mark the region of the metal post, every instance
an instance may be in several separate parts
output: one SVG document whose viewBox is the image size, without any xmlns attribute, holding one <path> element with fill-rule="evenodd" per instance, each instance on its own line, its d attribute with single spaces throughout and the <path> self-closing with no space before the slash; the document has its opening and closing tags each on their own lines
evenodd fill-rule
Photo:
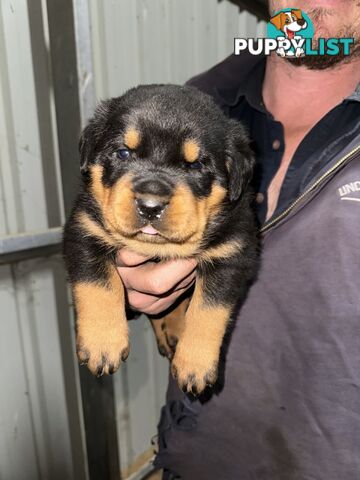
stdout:
<svg viewBox="0 0 360 480">
<path fill-rule="evenodd" d="M 93 110 L 95 99 L 94 94 L 89 13 L 87 0 L 47 0 L 51 60 L 56 112 L 59 150 L 65 211 L 68 215 L 71 208 L 77 189 L 79 174 L 78 143 L 80 132 Z M 93 480 L 120 479 L 119 449 L 117 440 L 114 391 L 112 378 L 98 379 L 92 376 L 86 368 L 80 367 L 80 377 L 89 473 L 89 478 Z"/>
</svg>

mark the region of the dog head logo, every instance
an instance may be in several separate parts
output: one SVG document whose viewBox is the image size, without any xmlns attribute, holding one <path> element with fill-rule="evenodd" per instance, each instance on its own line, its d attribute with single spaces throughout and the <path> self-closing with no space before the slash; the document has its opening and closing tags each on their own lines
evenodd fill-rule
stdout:
<svg viewBox="0 0 360 480">
<path fill-rule="evenodd" d="M 264 38 L 234 38 L 234 54 L 239 55 L 243 52 L 248 52 L 253 55 L 270 55 L 275 51 L 279 56 L 291 59 L 307 56 L 340 56 L 340 60 L 343 56 L 350 56 L 351 50 L 355 43 L 355 39 L 351 37 L 334 37 L 326 38 L 320 37 L 314 40 L 314 27 L 312 22 L 308 15 L 300 9 L 296 8 L 287 8 L 276 12 L 270 19 L 267 25 L 267 36 Z"/>
<path fill-rule="evenodd" d="M 277 29 L 283 32 L 286 38 L 293 39 L 296 34 L 301 30 L 306 29 L 307 23 L 305 19 L 303 18 L 302 11 L 298 9 L 293 9 L 288 12 L 281 12 L 271 18 L 270 21 Z"/>
<path fill-rule="evenodd" d="M 268 34 L 270 38 L 274 38 L 280 41 L 280 46 L 277 50 L 277 54 L 283 57 L 303 57 L 306 53 L 303 44 L 306 38 L 312 38 L 314 34 L 314 29 L 311 21 L 303 10 L 293 8 L 280 11 L 270 18 L 268 25 Z M 281 45 L 281 40 L 283 44 Z"/>
</svg>

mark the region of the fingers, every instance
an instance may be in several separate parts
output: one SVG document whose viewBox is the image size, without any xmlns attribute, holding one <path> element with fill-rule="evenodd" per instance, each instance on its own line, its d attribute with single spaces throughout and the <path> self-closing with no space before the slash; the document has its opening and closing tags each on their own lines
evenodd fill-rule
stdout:
<svg viewBox="0 0 360 480">
<path fill-rule="evenodd" d="M 161 298 L 138 292 L 134 291 L 128 291 L 128 300 L 131 307 L 135 310 L 140 311 L 149 315 L 155 315 L 160 313 L 168 309 L 191 285 L 195 280 L 193 279 L 189 286 L 177 290 L 165 297 Z"/>
<path fill-rule="evenodd" d="M 117 268 L 125 286 L 128 290 L 135 290 L 139 292 L 157 296 L 165 295 L 176 287 L 194 272 L 197 264 L 194 259 L 178 259 L 159 263 L 147 262 L 132 268 L 124 267 Z"/>
<path fill-rule="evenodd" d="M 152 261 L 148 258 L 126 249 L 121 249 L 117 255 L 118 271 L 126 289 L 128 303 L 131 308 L 138 311 L 149 314 L 158 314 L 170 307 L 195 281 L 197 262 L 193 259 L 180 259 L 157 263 Z"/>
<path fill-rule="evenodd" d="M 123 248 L 118 251 L 116 261 L 117 259 L 117 265 L 120 267 L 131 267 L 139 265 L 149 260 L 149 257 L 144 256 L 125 248 Z"/>
<path fill-rule="evenodd" d="M 135 290 L 127 290 L 127 299 L 129 304 L 133 309 L 145 312 L 145 308 L 147 313 L 149 313 L 148 310 L 151 306 L 157 302 L 159 305 L 163 305 L 168 301 L 175 299 L 183 293 L 192 286 L 195 281 L 196 275 L 193 273 L 185 279 L 174 289 L 166 295 L 158 296 L 140 292 Z M 169 306 L 172 304 L 170 302 Z"/>
</svg>

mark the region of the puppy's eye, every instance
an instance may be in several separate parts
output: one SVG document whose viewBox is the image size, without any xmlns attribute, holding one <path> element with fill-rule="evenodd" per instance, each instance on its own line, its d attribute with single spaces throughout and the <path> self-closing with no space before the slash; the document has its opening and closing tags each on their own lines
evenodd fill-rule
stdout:
<svg viewBox="0 0 360 480">
<path fill-rule="evenodd" d="M 118 150 L 117 154 L 118 158 L 122 159 L 128 159 L 131 155 L 131 153 L 129 149 L 124 148 L 119 150 Z"/>
<path fill-rule="evenodd" d="M 203 164 L 199 161 L 195 161 L 193 162 L 188 164 L 189 168 L 195 170 L 201 170 L 203 168 Z"/>
</svg>

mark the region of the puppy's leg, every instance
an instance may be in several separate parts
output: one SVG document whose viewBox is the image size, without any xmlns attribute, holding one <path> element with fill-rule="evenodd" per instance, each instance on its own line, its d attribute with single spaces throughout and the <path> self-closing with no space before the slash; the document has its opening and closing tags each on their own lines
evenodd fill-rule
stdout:
<svg viewBox="0 0 360 480">
<path fill-rule="evenodd" d="M 168 314 L 162 318 L 151 319 L 151 321 L 157 341 L 160 354 L 170 359 L 173 357 L 177 344 L 184 328 L 184 323 L 185 315 L 189 302 L 189 298 L 185 298 Z"/>
<path fill-rule="evenodd" d="M 220 350 L 232 309 L 233 305 L 223 302 L 216 297 L 212 298 L 212 293 L 207 291 L 206 286 L 207 279 L 214 282 L 214 274 L 210 280 L 203 276 L 197 279 L 194 293 L 185 317 L 183 332 L 177 344 L 175 355 L 172 364 L 172 374 L 178 381 L 180 388 L 186 391 L 190 391 L 196 394 L 201 393 L 207 385 L 216 383 Z M 219 282 L 222 275 L 218 275 Z"/>
<path fill-rule="evenodd" d="M 80 362 L 86 363 L 93 374 L 113 373 L 117 370 L 122 360 L 126 359 L 129 351 L 128 326 L 125 311 L 124 287 L 116 270 L 114 260 L 117 247 L 110 236 L 103 230 L 101 226 L 83 212 L 75 211 L 66 225 L 64 233 L 64 256 L 71 285 L 76 312 L 77 352 Z"/>
<path fill-rule="evenodd" d="M 184 329 L 178 342 L 172 365 L 172 372 L 179 385 L 183 390 L 197 394 L 201 393 L 207 385 L 212 385 L 217 381 L 218 366 L 221 346 L 230 318 L 234 311 L 236 305 L 245 298 L 250 283 L 255 278 L 257 267 L 257 257 L 256 242 L 250 242 L 245 251 L 240 248 L 238 253 L 222 259 L 214 259 L 210 262 L 200 262 L 198 268 L 198 273 L 194 293 L 185 316 Z"/>
<path fill-rule="evenodd" d="M 119 368 L 121 362 L 127 358 L 129 351 L 128 326 L 125 314 L 124 288 L 114 266 L 108 265 L 109 273 L 106 282 L 78 282 L 73 285 L 73 294 L 77 316 L 77 352 L 80 362 L 85 363 L 93 374 L 99 375 L 113 373 Z"/>
<path fill-rule="evenodd" d="M 172 358 L 172 352 L 170 347 L 168 344 L 165 332 L 164 318 L 149 318 L 151 324 L 155 335 L 158 347 L 159 353 L 163 356 L 168 358 Z"/>
<path fill-rule="evenodd" d="M 185 324 L 185 318 L 187 310 L 189 305 L 190 300 L 189 296 L 181 301 L 177 308 L 164 317 L 164 328 L 168 344 L 172 350 L 173 354 L 175 352 L 176 346 L 183 333 Z"/>
</svg>

